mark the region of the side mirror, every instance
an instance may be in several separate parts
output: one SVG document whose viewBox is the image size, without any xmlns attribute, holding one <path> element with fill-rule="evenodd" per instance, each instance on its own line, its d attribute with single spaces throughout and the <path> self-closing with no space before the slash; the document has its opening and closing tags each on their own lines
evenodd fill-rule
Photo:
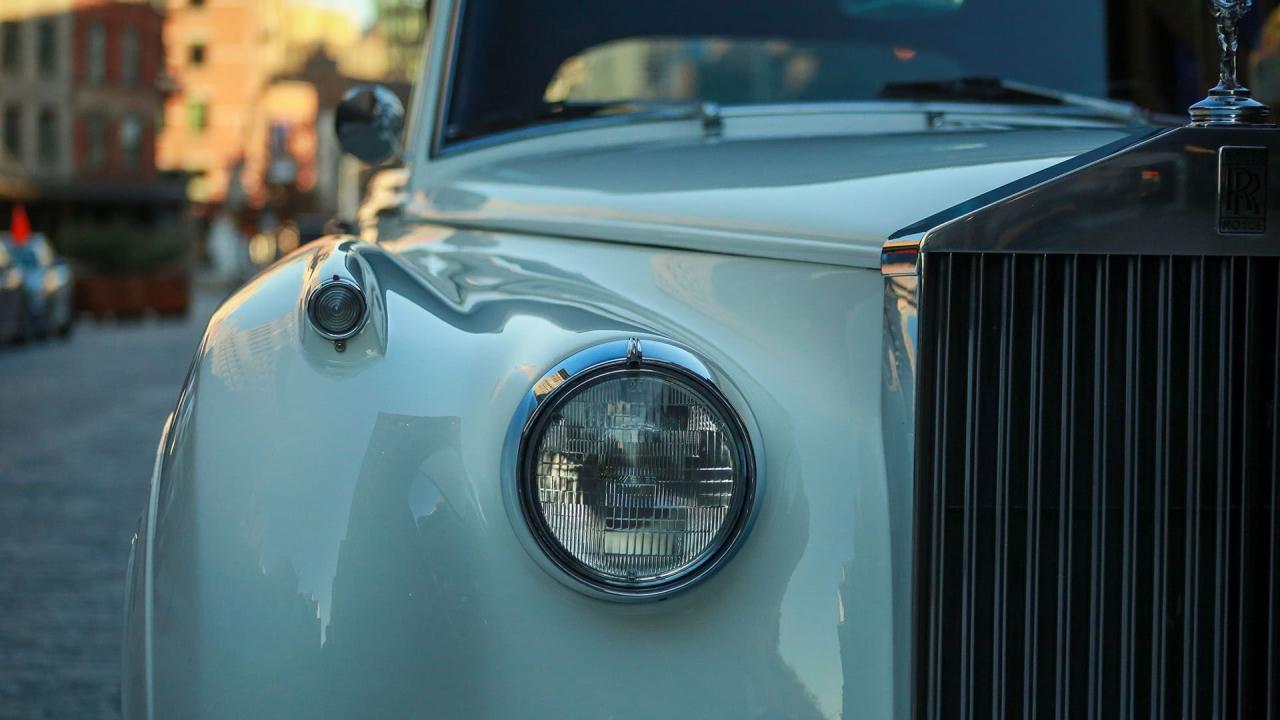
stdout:
<svg viewBox="0 0 1280 720">
<path fill-rule="evenodd" d="M 397 96 L 385 87 L 373 85 L 360 85 L 352 88 L 345 94 L 335 113 L 335 129 L 340 144 L 344 151 L 366 163 L 376 165 L 400 156 L 403 148 L 402 139 L 405 122 L 405 110 Z"/>
</svg>

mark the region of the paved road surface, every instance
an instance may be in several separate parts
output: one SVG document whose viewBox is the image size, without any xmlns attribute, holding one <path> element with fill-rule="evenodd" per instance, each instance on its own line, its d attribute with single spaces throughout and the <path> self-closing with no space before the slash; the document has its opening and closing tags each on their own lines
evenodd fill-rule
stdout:
<svg viewBox="0 0 1280 720">
<path fill-rule="evenodd" d="M 144 503 L 156 444 L 165 418 L 172 408 L 203 326 L 217 299 L 201 296 L 187 320 L 111 324 L 81 323 L 70 340 L 0 348 L 0 719 L 21 718 L 117 718 L 119 646 L 125 566 L 131 534 Z"/>
</svg>

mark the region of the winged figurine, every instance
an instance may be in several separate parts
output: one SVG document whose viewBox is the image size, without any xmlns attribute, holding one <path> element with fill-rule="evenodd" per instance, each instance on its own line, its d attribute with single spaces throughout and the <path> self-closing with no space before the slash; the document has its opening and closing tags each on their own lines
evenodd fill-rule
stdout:
<svg viewBox="0 0 1280 720">
<path fill-rule="evenodd" d="M 1239 47 L 1239 24 L 1244 15 L 1252 8 L 1253 0 L 1210 0 L 1212 11 L 1218 26 L 1217 30 L 1220 48 L 1220 74 L 1218 90 L 1231 91 L 1241 87 L 1238 77 L 1237 62 Z"/>
<path fill-rule="evenodd" d="M 1209 0 L 1211 10 L 1216 21 L 1220 48 L 1219 83 L 1209 91 L 1207 97 L 1189 108 L 1193 125 L 1221 125 L 1264 124 L 1270 122 L 1271 112 L 1267 106 L 1252 97 L 1249 89 L 1241 84 L 1238 77 L 1239 23 L 1252 6 L 1254 0 Z"/>
</svg>

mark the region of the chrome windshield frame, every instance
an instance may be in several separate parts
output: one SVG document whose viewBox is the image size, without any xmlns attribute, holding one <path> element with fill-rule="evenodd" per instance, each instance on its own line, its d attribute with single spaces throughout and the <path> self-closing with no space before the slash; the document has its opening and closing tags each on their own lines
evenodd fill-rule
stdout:
<svg viewBox="0 0 1280 720">
<path fill-rule="evenodd" d="M 452 90 L 456 66 L 456 60 L 460 39 L 462 20 L 465 13 L 466 0 L 453 0 L 443 12 L 447 13 L 447 30 L 442 64 L 439 71 L 433 79 L 436 85 L 436 100 L 435 107 L 431 109 L 432 125 L 430 141 L 427 146 L 427 161 L 444 156 L 445 148 L 445 129 L 447 125 L 452 96 Z"/>
</svg>

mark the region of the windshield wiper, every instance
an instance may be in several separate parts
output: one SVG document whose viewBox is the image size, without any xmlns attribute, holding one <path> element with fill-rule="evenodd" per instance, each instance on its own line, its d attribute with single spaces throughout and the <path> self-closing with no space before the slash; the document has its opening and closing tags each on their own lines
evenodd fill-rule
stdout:
<svg viewBox="0 0 1280 720">
<path fill-rule="evenodd" d="M 623 100 L 604 102 L 558 102 L 550 105 L 538 119 L 543 122 L 550 121 L 622 116 L 632 116 L 653 120 L 673 120 L 700 119 L 706 132 L 718 132 L 721 125 L 721 111 L 718 103 L 703 101 L 668 101 Z"/>
<path fill-rule="evenodd" d="M 668 117 L 676 119 L 696 117 L 700 114 L 701 102 L 630 100 L 614 100 L 616 101 L 586 102 L 562 101 L 549 104 L 539 119 L 573 119 L 625 115 L 642 115 Z"/>
<path fill-rule="evenodd" d="M 477 123 L 478 131 L 462 134 L 455 128 L 447 128 L 446 135 L 450 141 L 463 141 L 475 137 L 519 129 L 535 125 L 549 125 L 579 120 L 615 117 L 631 117 L 644 120 L 679 120 L 700 119 L 707 133 L 718 133 L 721 125 L 720 109 L 718 104 L 704 101 L 671 101 L 620 100 L 599 102 L 559 101 L 545 104 L 540 111 L 532 114 L 509 113 L 492 115 Z"/>
<path fill-rule="evenodd" d="M 1047 105 L 1080 108 L 1105 117 L 1128 121 L 1148 121 L 1148 114 L 1137 106 L 1130 103 L 1075 94 L 1010 80 L 988 77 L 963 77 L 950 79 L 885 84 L 880 91 L 880 98 L 919 101 L 962 101 L 1014 105 Z"/>
</svg>

